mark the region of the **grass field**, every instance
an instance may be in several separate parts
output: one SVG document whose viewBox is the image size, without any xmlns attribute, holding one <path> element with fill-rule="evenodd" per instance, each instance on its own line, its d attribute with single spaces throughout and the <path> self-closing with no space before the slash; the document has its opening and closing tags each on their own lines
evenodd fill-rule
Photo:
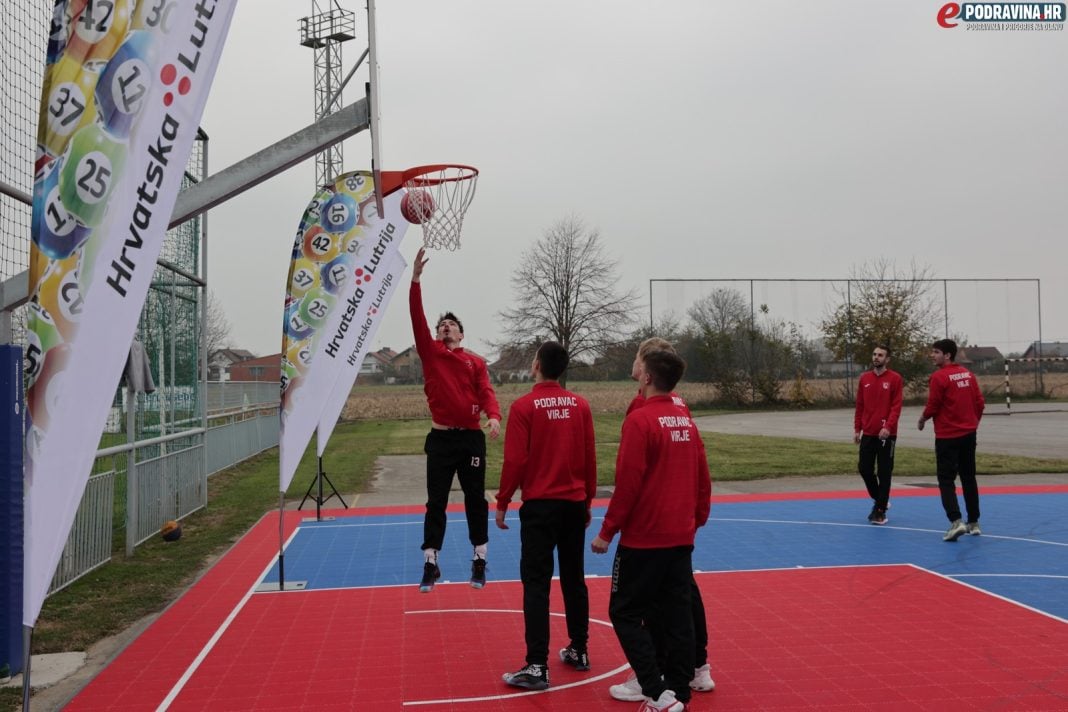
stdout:
<svg viewBox="0 0 1068 712">
<path fill-rule="evenodd" d="M 278 461 L 276 448 L 209 478 L 208 507 L 184 519 L 182 540 L 171 545 L 155 539 L 144 544 L 128 559 L 123 552 L 123 537 L 119 534 L 112 562 L 47 599 L 34 633 L 33 653 L 85 650 L 94 643 L 122 631 L 147 616 L 159 612 L 265 514 L 278 508 Z M 359 387 L 360 398 L 351 400 L 348 413 L 362 418 L 339 425 L 324 456 L 324 466 L 338 490 L 345 494 L 361 492 L 372 476 L 378 455 L 421 454 L 428 424 L 426 415 L 398 416 L 410 410 L 426 409 L 421 387 Z M 855 471 L 856 447 L 848 443 L 830 443 L 807 440 L 708 433 L 705 438 L 713 479 L 723 481 L 802 475 L 850 474 Z M 595 413 L 599 483 L 611 484 L 623 410 L 635 391 L 632 383 L 580 383 L 571 386 L 590 400 Z M 980 473 L 1068 472 L 1068 461 L 990 455 L 979 452 L 978 465 Z M 928 449 L 898 448 L 894 474 L 934 476 L 934 457 Z M 316 472 L 315 447 L 311 444 L 295 475 L 286 499 L 298 501 Z M 487 488 L 492 494 L 498 484 L 503 441 L 489 441 Z M 503 408 L 529 389 L 528 383 L 503 386 L 497 391 Z M 0 710 L 17 709 L 21 703 L 21 691 L 0 688 Z M 702 400 L 700 387 L 678 389 L 691 403 Z"/>
<path fill-rule="evenodd" d="M 342 414 L 345 420 L 379 419 L 384 418 L 427 419 L 429 415 L 422 387 L 416 385 L 392 386 L 361 385 L 355 389 Z M 633 382 L 577 382 L 567 386 L 586 398 L 595 414 L 622 413 L 637 391 Z M 846 398 L 846 378 L 804 381 L 811 399 L 822 404 L 847 406 L 851 403 Z M 677 391 L 690 404 L 711 404 L 716 398 L 716 389 L 711 383 L 679 383 Z M 1050 398 L 1068 399 L 1068 373 L 1046 373 L 1043 380 L 1045 391 Z M 988 400 L 992 403 L 1004 401 L 1004 377 L 1000 375 L 982 375 L 978 378 Z M 510 383 L 496 387 L 499 402 L 505 411 L 516 398 L 529 391 L 530 383 Z M 1011 385 L 1014 400 L 1020 399 L 1021 395 L 1034 390 L 1034 377 L 1030 375 L 1014 374 Z M 781 392 L 785 400 L 782 407 L 791 407 L 788 398 L 794 383 L 783 382 Z"/>
</svg>

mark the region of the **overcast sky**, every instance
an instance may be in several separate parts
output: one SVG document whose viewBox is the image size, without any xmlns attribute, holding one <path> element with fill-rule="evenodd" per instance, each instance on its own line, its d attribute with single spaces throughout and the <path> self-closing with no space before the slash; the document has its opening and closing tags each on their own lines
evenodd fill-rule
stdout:
<svg viewBox="0 0 1068 712">
<path fill-rule="evenodd" d="M 886 257 L 906 269 L 914 261 L 938 278 L 1041 278 L 1043 340 L 1068 340 L 1068 219 L 1065 212 L 1068 37 L 1065 32 L 978 32 L 938 27 L 939 0 L 903 3 L 671 0 L 655 3 L 618 0 L 518 3 L 495 0 L 379 0 L 377 7 L 383 156 L 387 170 L 440 162 L 475 164 L 482 171 L 458 253 L 434 253 L 422 280 L 429 318 L 448 308 L 465 320 L 468 347 L 492 356 L 486 342 L 502 335 L 497 313 L 512 302 L 510 277 L 520 255 L 555 221 L 573 214 L 597 230 L 620 264 L 620 288 L 638 290 L 643 304 L 635 319 L 648 322 L 650 278 L 815 278 L 848 276 L 856 266 Z M 209 135 L 212 174 L 313 122 L 313 51 L 299 45 L 299 18 L 311 14 L 312 2 L 260 0 L 239 3 L 202 124 Z M 263 355 L 279 351 L 283 300 L 293 231 L 316 185 L 311 159 L 210 212 L 209 281 L 232 325 L 232 345 Z M 1021 352 L 1038 333 L 1034 284 L 950 285 L 951 332 Z M 762 285 L 754 289 L 757 302 L 769 301 L 775 315 L 807 326 L 818 320 L 819 285 Z M 412 345 L 405 289 L 400 289 L 373 347 Z M 355 12 L 359 37 L 343 47 L 346 74 L 367 45 L 364 4 L 341 0 L 341 7 Z M 345 170 L 370 169 L 370 138 L 363 132 L 345 143 Z M 698 288 L 654 289 L 654 307 L 682 313 Z M 366 74 L 361 70 L 344 95 L 346 105 L 361 98 Z M 422 238 L 413 227 L 401 248 L 410 264 Z"/>
</svg>

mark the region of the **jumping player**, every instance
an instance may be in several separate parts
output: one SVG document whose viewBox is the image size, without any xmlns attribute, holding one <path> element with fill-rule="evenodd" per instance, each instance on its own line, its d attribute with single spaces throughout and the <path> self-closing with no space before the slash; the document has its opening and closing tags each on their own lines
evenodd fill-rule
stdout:
<svg viewBox="0 0 1068 712">
<path fill-rule="evenodd" d="M 480 413 L 485 411 L 490 437 L 497 438 L 500 431 L 500 409 L 483 360 L 464 351 L 461 345 L 464 335 L 463 325 L 451 311 L 442 315 L 436 325 L 436 338 L 432 338 L 423 308 L 420 280 L 427 261 L 424 248 L 420 248 L 414 264 L 410 292 L 410 313 L 417 351 L 422 363 L 424 385 L 432 420 L 424 449 L 427 456 L 427 499 L 422 548 L 424 555 L 424 570 L 420 585 L 420 592 L 430 592 L 441 574 L 438 559 L 446 528 L 446 506 L 454 475 L 458 477 L 463 492 L 469 539 L 474 548 L 470 584 L 479 589 L 485 585 L 488 535 L 488 505 L 485 495 L 486 446 L 484 433 L 480 430 Z"/>
</svg>

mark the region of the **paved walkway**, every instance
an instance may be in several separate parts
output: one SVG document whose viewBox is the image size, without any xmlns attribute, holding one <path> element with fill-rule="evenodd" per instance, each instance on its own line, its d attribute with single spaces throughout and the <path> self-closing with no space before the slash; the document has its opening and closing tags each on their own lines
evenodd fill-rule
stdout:
<svg viewBox="0 0 1068 712">
<path fill-rule="evenodd" d="M 1013 406 L 1011 416 L 1003 404 L 989 404 L 978 433 L 980 451 L 1022 456 L 1068 459 L 1068 403 L 1030 403 Z M 791 412 L 759 412 L 704 416 L 695 419 L 700 430 L 713 432 L 802 438 L 851 443 L 853 435 L 853 409 L 834 409 Z M 923 433 L 917 430 L 916 423 L 923 409 L 918 407 L 905 407 L 899 422 L 898 446 L 933 448 L 934 436 L 932 425 L 929 421 Z"/>
</svg>

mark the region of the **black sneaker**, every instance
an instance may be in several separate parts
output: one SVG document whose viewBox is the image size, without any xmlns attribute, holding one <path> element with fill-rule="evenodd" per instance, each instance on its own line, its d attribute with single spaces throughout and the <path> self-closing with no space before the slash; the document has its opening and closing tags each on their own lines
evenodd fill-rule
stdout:
<svg viewBox="0 0 1068 712">
<path fill-rule="evenodd" d="M 549 679 L 547 667 L 546 665 L 529 664 L 514 673 L 506 673 L 502 675 L 502 679 L 506 684 L 517 687 L 534 690 L 543 690 L 549 688 Z"/>
<path fill-rule="evenodd" d="M 579 671 L 586 671 L 590 670 L 590 665 L 587 651 L 577 651 L 574 647 L 570 646 L 559 651 L 560 660 L 565 664 L 570 666 Z"/>
<path fill-rule="evenodd" d="M 877 506 L 873 506 L 867 518 L 870 523 L 875 523 L 875 519 L 879 510 Z"/>
<path fill-rule="evenodd" d="M 472 561 L 472 566 L 470 582 L 471 588 L 480 589 L 484 587 L 486 583 L 486 576 L 485 572 L 487 564 L 485 559 L 481 558 L 477 558 Z"/>
<path fill-rule="evenodd" d="M 434 563 L 430 562 L 426 562 L 424 566 L 424 570 L 419 588 L 420 592 L 429 592 L 433 590 L 436 581 L 440 578 L 441 574 L 439 567 Z"/>
<path fill-rule="evenodd" d="M 868 517 L 870 522 L 875 525 L 885 525 L 888 520 L 885 510 L 877 509 Z"/>
</svg>

